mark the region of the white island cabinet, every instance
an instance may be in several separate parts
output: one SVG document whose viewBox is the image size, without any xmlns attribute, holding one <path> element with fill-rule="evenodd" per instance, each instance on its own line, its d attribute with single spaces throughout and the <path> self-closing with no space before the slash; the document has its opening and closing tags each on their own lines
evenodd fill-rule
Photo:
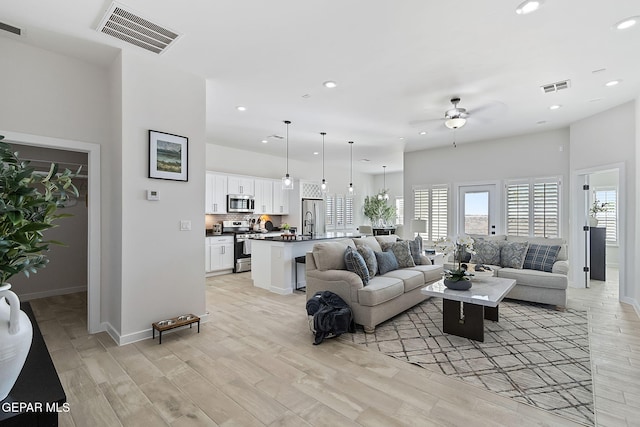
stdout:
<svg viewBox="0 0 640 427">
<path fill-rule="evenodd" d="M 251 275 L 254 286 L 262 288 L 281 295 L 291 294 L 296 289 L 306 286 L 305 269 L 305 264 L 296 264 L 295 257 L 304 256 L 313 249 L 314 244 L 325 240 L 359 236 L 358 234 L 346 233 L 328 233 L 311 239 L 299 240 L 282 240 L 278 238 L 262 238 L 252 239 L 251 247 L 252 261 L 252 268 Z M 298 270 L 296 285 L 296 269 Z"/>
</svg>

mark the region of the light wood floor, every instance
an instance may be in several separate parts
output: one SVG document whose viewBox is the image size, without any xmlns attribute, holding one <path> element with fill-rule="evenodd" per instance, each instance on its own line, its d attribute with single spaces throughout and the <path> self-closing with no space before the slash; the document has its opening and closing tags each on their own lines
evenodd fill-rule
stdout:
<svg viewBox="0 0 640 427">
<path fill-rule="evenodd" d="M 394 359 L 377 352 L 336 340 L 313 346 L 306 319 L 304 294 L 280 296 L 252 287 L 249 272 L 212 278 L 207 281 L 207 305 L 212 320 L 202 325 L 200 334 L 189 328 L 163 336 L 163 345 L 149 339 L 119 348 L 106 333 L 88 335 L 86 331 L 86 294 L 75 294 L 32 301 L 34 310 L 70 403 L 70 413 L 60 415 L 61 426 L 308 426 L 570 426 L 575 424 L 541 410 L 504 398 L 453 379 Z M 596 421 L 599 426 L 638 426 L 640 417 L 640 322 L 633 309 L 617 302 L 616 283 L 593 282 L 591 289 L 570 291 L 570 307 L 588 309 L 595 393 Z"/>
</svg>

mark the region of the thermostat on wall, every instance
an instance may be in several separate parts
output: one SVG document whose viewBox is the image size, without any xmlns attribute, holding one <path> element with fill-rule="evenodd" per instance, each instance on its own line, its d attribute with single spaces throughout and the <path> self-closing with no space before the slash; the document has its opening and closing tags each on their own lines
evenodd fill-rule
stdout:
<svg viewBox="0 0 640 427">
<path fill-rule="evenodd" d="M 152 201 L 158 201 L 159 199 L 159 192 L 156 190 L 147 190 L 147 200 Z"/>
</svg>

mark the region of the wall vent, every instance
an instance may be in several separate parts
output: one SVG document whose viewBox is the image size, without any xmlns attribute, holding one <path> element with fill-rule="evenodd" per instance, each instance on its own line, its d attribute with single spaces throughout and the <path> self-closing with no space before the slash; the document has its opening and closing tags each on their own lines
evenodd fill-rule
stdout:
<svg viewBox="0 0 640 427">
<path fill-rule="evenodd" d="M 121 4 L 113 2 L 102 19 L 97 29 L 98 31 L 157 54 L 161 54 L 174 44 L 181 35 L 174 31 L 145 19 Z"/>
<path fill-rule="evenodd" d="M 549 93 L 556 92 L 561 90 L 568 89 L 570 86 L 570 80 L 564 80 L 566 81 L 562 81 L 541 86 L 541 90 L 545 93 Z"/>
<path fill-rule="evenodd" d="M 2 30 L 11 33 L 15 35 L 20 36 L 22 35 L 22 31 L 21 29 L 5 23 L 4 22 L 0 22 L 0 30 Z"/>
</svg>

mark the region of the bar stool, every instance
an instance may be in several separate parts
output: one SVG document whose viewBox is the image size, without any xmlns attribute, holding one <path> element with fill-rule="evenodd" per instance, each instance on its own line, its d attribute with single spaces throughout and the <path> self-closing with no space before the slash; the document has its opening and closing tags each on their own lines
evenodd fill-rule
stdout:
<svg viewBox="0 0 640 427">
<path fill-rule="evenodd" d="M 306 256 L 299 256 L 295 258 L 295 289 L 293 290 L 306 290 L 306 287 L 298 288 L 298 264 L 306 264 Z"/>
</svg>

